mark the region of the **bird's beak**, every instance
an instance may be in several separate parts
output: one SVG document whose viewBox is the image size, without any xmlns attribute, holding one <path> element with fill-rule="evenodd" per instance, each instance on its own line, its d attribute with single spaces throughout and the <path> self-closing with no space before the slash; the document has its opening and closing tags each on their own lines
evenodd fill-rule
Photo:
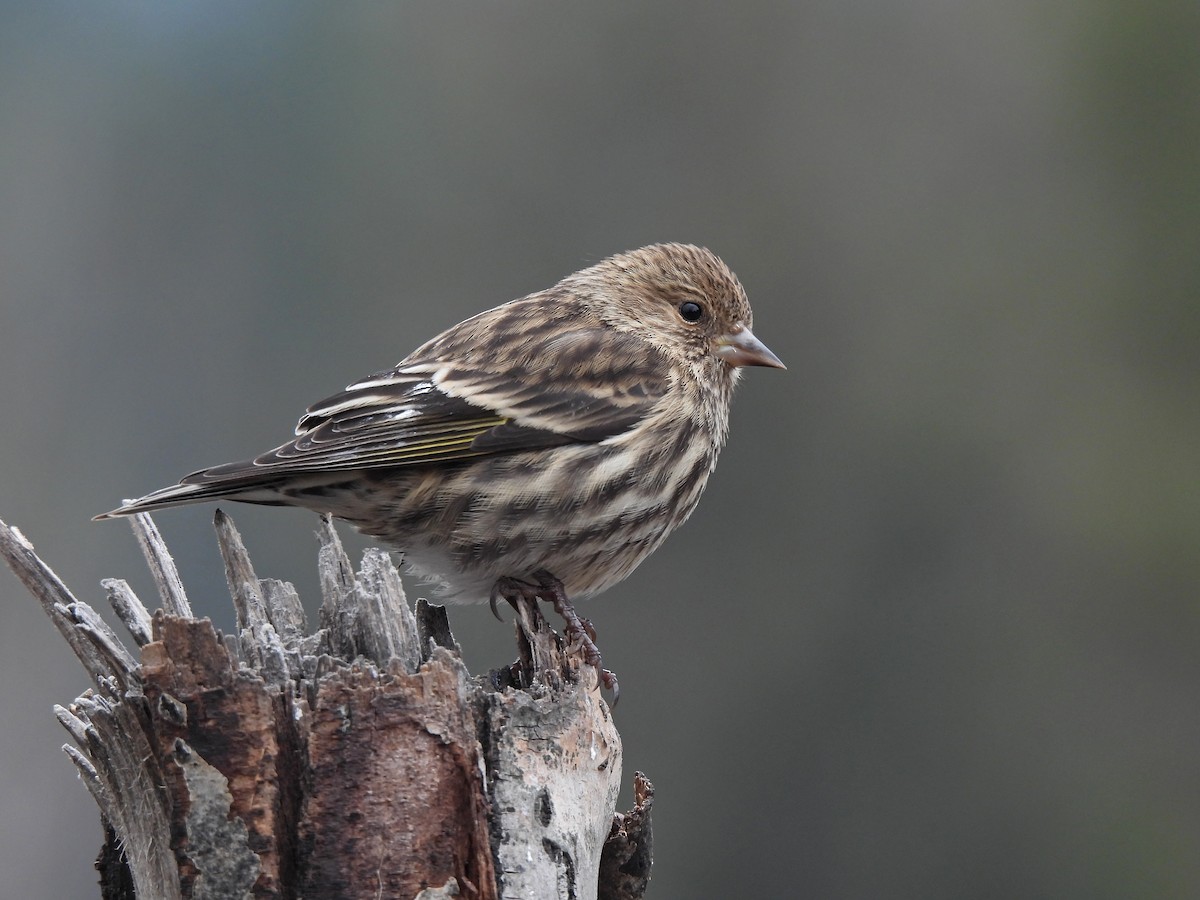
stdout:
<svg viewBox="0 0 1200 900">
<path fill-rule="evenodd" d="M 753 334 L 749 328 L 739 325 L 730 332 L 716 339 L 716 352 L 730 367 L 753 366 L 762 366 L 786 369 L 784 363 Z"/>
</svg>

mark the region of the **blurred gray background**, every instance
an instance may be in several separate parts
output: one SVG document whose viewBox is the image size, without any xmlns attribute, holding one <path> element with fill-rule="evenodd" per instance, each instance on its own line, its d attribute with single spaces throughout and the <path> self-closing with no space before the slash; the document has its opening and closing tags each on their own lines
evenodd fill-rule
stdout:
<svg viewBox="0 0 1200 900">
<path fill-rule="evenodd" d="M 20 527 L 81 598 L 102 604 L 101 577 L 124 576 L 148 599 L 150 583 L 127 526 L 88 518 L 204 465 L 240 458 L 283 441 L 306 404 L 397 360 L 436 331 L 614 252 L 662 239 L 708 244 L 740 274 L 756 310 L 755 330 L 790 367 L 747 372 L 735 403 L 731 440 L 696 517 L 628 581 L 586 607 L 621 683 L 626 773 L 644 769 L 658 787 L 653 897 L 998 898 L 1200 897 L 1200 6 L 1193 0 L 983 3 L 734 3 L 2 3 L 0 18 L 0 517 Z M 0 867 L 4 897 L 93 897 L 100 826 L 49 709 L 87 687 L 81 669 L 17 580 L 0 571 Z M 314 516 L 231 506 L 262 575 L 292 579 L 310 603 L 316 598 Z M 231 626 L 208 505 L 158 516 L 199 610 Z M 479 607 L 450 611 L 470 667 L 479 673 L 513 658 L 512 633 Z"/>
</svg>

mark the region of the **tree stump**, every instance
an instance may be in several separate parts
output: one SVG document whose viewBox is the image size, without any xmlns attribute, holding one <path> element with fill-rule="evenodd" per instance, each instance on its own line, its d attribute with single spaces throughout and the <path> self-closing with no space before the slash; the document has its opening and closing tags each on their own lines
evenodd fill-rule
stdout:
<svg viewBox="0 0 1200 900">
<path fill-rule="evenodd" d="M 613 817 L 621 776 L 621 741 L 590 667 L 580 666 L 531 601 L 517 605 L 518 662 L 489 676 L 472 679 L 462 662 L 442 607 L 407 603 L 395 565 L 383 550 L 367 550 L 356 574 L 327 518 L 320 531 L 321 627 L 309 634 L 303 609 L 290 583 L 258 578 L 232 521 L 218 510 L 215 524 L 237 618 L 237 634 L 221 635 L 207 619 L 195 619 L 170 555 L 148 514 L 131 519 L 160 594 L 162 608 L 151 615 L 123 580 L 105 580 L 108 600 L 141 651 L 137 660 L 93 608 L 74 597 L 19 532 L 0 522 L 0 552 L 57 626 L 93 680 L 93 687 L 56 714 L 76 743 L 64 747 L 99 806 L 106 839 L 97 863 L 104 900 L 200 898 L 549 898 L 639 899 L 649 879 L 651 785 L 637 773 L 634 811 Z"/>
</svg>

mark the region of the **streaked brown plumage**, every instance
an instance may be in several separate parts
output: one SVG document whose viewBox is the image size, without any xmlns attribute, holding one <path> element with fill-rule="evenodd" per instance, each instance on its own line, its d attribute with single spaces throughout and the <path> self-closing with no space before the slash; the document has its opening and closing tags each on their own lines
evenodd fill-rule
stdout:
<svg viewBox="0 0 1200 900">
<path fill-rule="evenodd" d="M 741 365 L 783 366 L 750 332 L 752 315 L 745 293 L 733 273 L 711 251 L 690 245 L 660 244 L 614 256 L 561 280 L 553 287 L 484 312 L 434 337 L 391 369 L 372 375 L 310 408 L 298 423 L 295 439 L 253 460 L 204 469 L 99 518 L 215 499 L 302 507 L 331 514 L 399 549 L 413 570 L 437 583 L 436 595 L 458 601 L 484 601 L 501 578 L 533 583 L 537 572 L 554 574 L 573 598 L 590 596 L 622 580 L 693 512 L 726 437 L 730 399 Z"/>
</svg>

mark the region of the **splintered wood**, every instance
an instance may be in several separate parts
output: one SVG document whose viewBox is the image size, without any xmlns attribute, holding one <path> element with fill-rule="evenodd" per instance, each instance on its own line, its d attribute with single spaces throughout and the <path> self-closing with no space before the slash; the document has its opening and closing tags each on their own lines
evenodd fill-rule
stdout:
<svg viewBox="0 0 1200 900">
<path fill-rule="evenodd" d="M 233 521 L 218 511 L 215 525 L 238 623 L 237 634 L 221 635 L 207 619 L 196 620 L 168 550 L 147 514 L 133 517 L 134 530 L 153 574 L 163 607 L 151 615 L 123 580 L 103 582 L 110 604 L 141 652 L 138 660 L 89 605 L 76 599 L 17 530 L 0 523 L 0 551 L 75 651 L 94 686 L 57 715 L 76 743 L 65 748 L 100 808 L 106 839 L 99 862 L 102 898 L 166 900 L 189 898 L 593 898 L 637 900 L 649 879 L 651 787 L 638 773 L 633 811 L 613 817 L 621 776 L 621 743 L 592 668 L 573 658 L 530 601 L 518 608 L 519 661 L 489 676 L 473 679 L 463 665 L 441 607 L 407 603 L 396 569 L 386 552 L 370 549 L 355 573 L 328 519 L 319 533 L 323 599 L 318 630 L 309 634 L 303 609 L 291 584 L 257 577 Z"/>
</svg>

